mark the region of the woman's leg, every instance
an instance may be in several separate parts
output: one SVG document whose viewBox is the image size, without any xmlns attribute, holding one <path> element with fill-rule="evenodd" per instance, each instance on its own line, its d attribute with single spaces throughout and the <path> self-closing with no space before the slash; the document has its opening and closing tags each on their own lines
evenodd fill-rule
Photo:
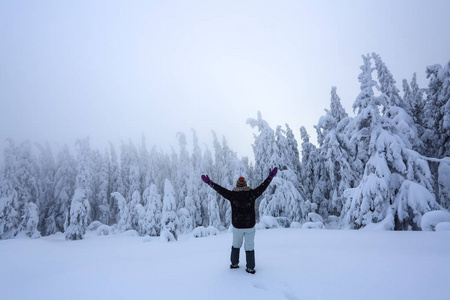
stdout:
<svg viewBox="0 0 450 300">
<path fill-rule="evenodd" d="M 239 263 L 240 248 L 241 248 L 243 243 L 244 237 L 244 230 L 242 229 L 233 228 L 233 241 L 230 260 L 231 260 L 231 266 L 232 268 L 236 267 Z"/>
<path fill-rule="evenodd" d="M 245 241 L 244 248 L 246 252 L 246 258 L 247 266 L 246 264 L 247 270 L 251 270 L 254 274 L 255 262 L 255 258 L 254 243 L 255 235 L 256 231 L 255 228 L 251 228 L 246 230 L 245 235 Z"/>
</svg>

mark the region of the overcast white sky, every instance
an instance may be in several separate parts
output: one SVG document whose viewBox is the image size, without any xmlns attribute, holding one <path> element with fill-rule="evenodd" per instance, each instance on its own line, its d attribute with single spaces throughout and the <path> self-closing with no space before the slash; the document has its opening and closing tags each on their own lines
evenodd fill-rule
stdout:
<svg viewBox="0 0 450 300">
<path fill-rule="evenodd" d="M 258 109 L 273 128 L 288 123 L 299 140 L 299 127 L 303 125 L 313 136 L 313 126 L 329 105 L 331 87 L 335 86 L 345 108 L 352 115 L 351 106 L 359 91 L 358 76 L 362 62 L 361 55 L 373 52 L 379 53 L 396 80 L 400 90 L 403 77 L 410 80 L 415 71 L 422 87 L 426 87 L 425 66 L 437 63 L 444 64 L 450 60 L 450 1 L 196 1 L 0 1 L 0 149 L 4 148 L 6 138 L 14 138 L 18 143 L 26 139 L 34 141 L 73 145 L 76 139 L 89 136 L 92 146 L 101 150 L 111 141 L 118 144 L 120 140 L 131 140 L 139 145 L 142 133 L 146 135 L 147 145 L 156 145 L 167 151 L 173 146 L 177 147 L 176 133 L 181 130 L 190 136 L 190 128 L 195 128 L 202 143 L 212 144 L 211 130 L 227 138 L 230 147 L 241 156 L 248 156 L 253 160 L 252 147 L 254 130 L 245 123 L 247 118 L 256 116 Z"/>
</svg>

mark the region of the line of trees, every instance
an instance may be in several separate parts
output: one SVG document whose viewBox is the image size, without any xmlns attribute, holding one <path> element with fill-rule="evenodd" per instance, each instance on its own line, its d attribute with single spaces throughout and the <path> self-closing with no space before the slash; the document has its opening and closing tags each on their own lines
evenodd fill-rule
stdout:
<svg viewBox="0 0 450 300">
<path fill-rule="evenodd" d="M 240 158 L 231 150 L 225 138 L 220 141 L 213 131 L 213 151 L 207 148 L 201 149 L 195 130 L 190 133 L 192 152 L 188 151 L 188 139 L 185 133 L 177 133 L 178 149 L 166 154 L 154 147 L 148 150 L 144 137 L 139 147 L 122 141 L 119 154 L 112 143 L 103 153 L 90 147 L 89 139 L 76 140 L 73 155 L 67 146 L 61 147 L 55 158 L 49 145 L 42 146 L 25 141 L 18 145 L 11 139 L 4 151 L 4 160 L 0 174 L 0 239 L 12 238 L 20 233 L 34 238 L 63 231 L 68 239 L 81 239 L 88 225 L 97 221 L 118 231 L 136 230 L 140 235 L 163 236 L 169 240 L 177 239 L 177 234 L 190 232 L 200 226 L 222 229 L 230 226 L 231 214 L 229 203 L 200 181 L 201 174 L 210 174 L 214 181 L 227 188 L 232 188 L 240 175 L 246 177 L 250 186 L 255 186 L 264 180 L 270 168 L 278 166 L 280 173 L 257 203 L 258 216 L 272 216 L 287 226 L 292 222 L 306 222 L 309 213 L 317 213 L 325 219 L 339 217 L 341 227 L 358 229 L 373 223 L 382 223 L 385 228 L 393 230 L 419 230 L 421 215 L 432 210 L 449 210 L 450 203 L 450 61 L 446 66 L 435 65 L 425 68 L 429 84 L 427 88 L 419 88 L 415 73 L 410 82 L 403 80 L 403 96 L 396 86 L 396 82 L 378 54 L 364 55 L 359 77 L 360 91 L 353 105 L 355 116 L 350 118 L 342 106 L 336 87 L 332 87 L 330 105 L 315 127 L 317 134 L 317 143 L 313 145 L 305 128 L 300 127 L 301 147 L 288 124 L 271 128 L 260 113 L 246 122 L 258 130 L 253 145 L 255 166 L 246 157 Z M 372 79 L 376 70 L 378 81 Z"/>
</svg>

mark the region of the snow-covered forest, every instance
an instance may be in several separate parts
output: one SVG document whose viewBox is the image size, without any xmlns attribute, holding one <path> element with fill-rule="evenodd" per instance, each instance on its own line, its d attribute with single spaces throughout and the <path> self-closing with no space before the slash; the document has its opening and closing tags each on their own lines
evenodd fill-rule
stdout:
<svg viewBox="0 0 450 300">
<path fill-rule="evenodd" d="M 195 230 L 200 234 L 228 228 L 231 222 L 230 204 L 200 180 L 201 174 L 208 174 L 212 180 L 230 190 L 239 176 L 244 176 L 251 187 L 257 187 L 267 176 L 270 168 L 278 167 L 280 171 L 266 191 L 256 202 L 258 220 L 274 220 L 281 226 L 310 226 L 334 223 L 336 228 L 349 229 L 378 226 L 386 230 L 422 230 L 422 216 L 431 211 L 439 211 L 440 218 L 445 222 L 450 205 L 450 62 L 443 66 L 438 64 L 426 67 L 426 74 L 429 82 L 427 87 L 419 87 L 414 73 L 410 80 L 403 79 L 401 89 L 378 54 L 362 55 L 363 61 L 359 77 L 360 90 L 353 104 L 353 113 L 346 112 L 341 104 L 336 86 L 331 88 L 330 106 L 316 124 L 317 142 L 311 141 L 306 128 L 293 129 L 287 124 L 272 128 L 260 113 L 247 121 L 249 127 L 257 129 L 253 144 L 254 164 L 246 157 L 241 158 L 233 151 L 225 138 L 219 138 L 212 132 L 213 150 L 203 147 L 194 130 L 177 133 L 178 148 L 166 154 L 155 146 L 148 148 L 144 137 L 139 145 L 123 141 L 118 149 L 111 143 L 107 149 L 92 149 L 88 138 L 75 141 L 75 152 L 64 146 L 54 154 L 50 146 L 10 139 L 6 148 L 0 174 L 0 239 L 10 239 L 20 234 L 35 238 L 63 231 L 67 239 L 82 239 L 88 226 L 96 227 L 99 234 L 135 230 L 139 235 L 160 236 L 168 240 L 176 240 L 179 234 L 189 233 Z M 300 142 L 295 139 L 294 130 L 299 130 Z"/>
</svg>

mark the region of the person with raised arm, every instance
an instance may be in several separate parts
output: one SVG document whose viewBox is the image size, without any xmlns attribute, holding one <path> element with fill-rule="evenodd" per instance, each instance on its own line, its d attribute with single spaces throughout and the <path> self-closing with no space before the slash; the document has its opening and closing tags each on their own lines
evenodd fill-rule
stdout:
<svg viewBox="0 0 450 300">
<path fill-rule="evenodd" d="M 202 175 L 202 180 L 211 187 L 223 197 L 230 201 L 232 210 L 233 242 L 231 252 L 231 263 L 230 268 L 235 269 L 239 268 L 239 259 L 240 249 L 244 242 L 244 247 L 246 254 L 246 271 L 251 274 L 255 274 L 255 256 L 254 245 L 256 217 L 255 212 L 255 200 L 266 190 L 273 178 L 277 173 L 277 167 L 269 171 L 269 175 L 261 185 L 254 189 L 248 187 L 245 178 L 241 177 L 237 180 L 235 188 L 231 191 L 226 189 L 211 181 L 208 175 Z"/>
</svg>

